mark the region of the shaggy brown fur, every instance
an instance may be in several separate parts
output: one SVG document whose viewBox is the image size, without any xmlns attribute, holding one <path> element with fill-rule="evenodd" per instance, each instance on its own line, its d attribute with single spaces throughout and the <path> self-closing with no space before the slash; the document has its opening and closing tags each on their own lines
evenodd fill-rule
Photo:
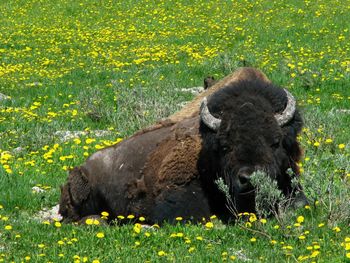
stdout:
<svg viewBox="0 0 350 263">
<path fill-rule="evenodd" d="M 199 154 L 201 147 L 201 140 L 199 136 L 189 136 L 184 138 L 173 140 L 175 139 L 164 140 L 159 146 L 157 150 L 150 155 L 150 157 L 145 166 L 144 173 L 147 177 L 148 185 L 153 187 L 153 194 L 156 195 L 164 189 L 168 189 L 183 185 L 189 182 L 198 176 L 197 166 L 197 157 Z"/>
</svg>

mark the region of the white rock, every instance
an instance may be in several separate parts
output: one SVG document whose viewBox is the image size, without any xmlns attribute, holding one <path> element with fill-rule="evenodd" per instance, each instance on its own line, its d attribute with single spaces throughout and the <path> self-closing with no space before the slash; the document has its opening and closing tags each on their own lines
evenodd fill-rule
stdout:
<svg viewBox="0 0 350 263">
<path fill-rule="evenodd" d="M 59 204 L 56 205 L 49 209 L 47 208 L 42 209 L 44 210 L 39 211 L 36 217 L 38 220 L 43 221 L 52 221 L 50 222 L 56 221 L 60 221 L 64 218 L 59 214 Z"/>
<path fill-rule="evenodd" d="M 111 131 L 101 130 L 93 130 L 91 131 L 57 131 L 53 134 L 56 136 L 61 138 L 59 139 L 63 142 L 65 142 L 69 140 L 83 136 L 91 135 L 93 136 L 100 137 L 110 135 L 113 133 Z"/>
<path fill-rule="evenodd" d="M 205 90 L 204 89 L 203 87 L 193 87 L 191 88 L 183 88 L 182 87 L 181 92 L 189 92 L 194 95 L 197 95 Z"/>
<path fill-rule="evenodd" d="M 25 149 L 22 147 L 18 147 L 16 148 L 15 148 L 11 151 L 15 154 L 16 154 L 21 152 Z"/>
</svg>

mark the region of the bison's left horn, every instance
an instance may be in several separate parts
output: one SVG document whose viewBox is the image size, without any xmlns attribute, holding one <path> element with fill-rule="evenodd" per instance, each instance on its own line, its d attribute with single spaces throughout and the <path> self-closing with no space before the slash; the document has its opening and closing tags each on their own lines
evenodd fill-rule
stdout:
<svg viewBox="0 0 350 263">
<path fill-rule="evenodd" d="M 281 126 L 282 126 L 290 121 L 293 117 L 295 112 L 296 106 L 296 101 L 292 94 L 290 93 L 285 89 L 284 90 L 287 96 L 287 104 L 283 112 L 274 115 L 280 127 Z"/>
<path fill-rule="evenodd" d="M 201 106 L 200 117 L 204 124 L 214 131 L 216 131 L 219 129 L 221 122 L 221 120 L 213 116 L 210 112 L 207 105 L 207 98 L 205 97 L 202 102 Z"/>
</svg>

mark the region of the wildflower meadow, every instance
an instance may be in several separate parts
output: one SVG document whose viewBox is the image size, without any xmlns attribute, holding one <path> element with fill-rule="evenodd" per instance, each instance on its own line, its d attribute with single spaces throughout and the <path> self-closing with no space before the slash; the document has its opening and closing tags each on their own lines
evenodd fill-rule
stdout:
<svg viewBox="0 0 350 263">
<path fill-rule="evenodd" d="M 350 0 L 269 0 L 169 1 L 63 0 L 59 1 L 39 0 L 9 0 L 0 2 L 0 262 L 231 262 L 350 262 L 350 23 Z M 39 211 L 57 205 L 60 194 L 60 186 L 66 181 L 68 169 L 80 164 L 91 154 L 99 149 L 115 144 L 137 131 L 173 113 L 193 98 L 189 88 L 203 85 L 203 80 L 207 75 L 219 79 L 242 66 L 251 66 L 261 69 L 274 83 L 287 88 L 295 95 L 304 118 L 305 125 L 299 139 L 304 151 L 303 160 L 299 163 L 302 183 L 311 205 L 295 210 L 282 211 L 277 217 L 262 218 L 254 214 L 245 214 L 233 225 L 224 225 L 214 216 L 200 224 L 183 223 L 180 214 L 175 225 L 142 227 L 144 218 L 131 215 L 120 215 L 117 220 L 125 224 L 118 226 L 106 226 L 91 218 L 85 225 L 64 224 L 57 221 L 41 220 L 38 216 Z"/>
</svg>

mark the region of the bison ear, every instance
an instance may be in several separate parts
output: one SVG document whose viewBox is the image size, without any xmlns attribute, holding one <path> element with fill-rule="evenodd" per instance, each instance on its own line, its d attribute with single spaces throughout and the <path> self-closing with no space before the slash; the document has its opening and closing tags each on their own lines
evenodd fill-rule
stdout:
<svg viewBox="0 0 350 263">
<path fill-rule="evenodd" d="M 85 200 L 87 199 L 90 193 L 91 187 L 90 187 L 88 179 L 85 173 L 82 168 L 83 167 L 75 167 L 74 169 L 70 171 L 69 176 L 68 183 L 69 181 L 69 189 L 70 193 L 73 204 L 80 204 Z"/>
</svg>

